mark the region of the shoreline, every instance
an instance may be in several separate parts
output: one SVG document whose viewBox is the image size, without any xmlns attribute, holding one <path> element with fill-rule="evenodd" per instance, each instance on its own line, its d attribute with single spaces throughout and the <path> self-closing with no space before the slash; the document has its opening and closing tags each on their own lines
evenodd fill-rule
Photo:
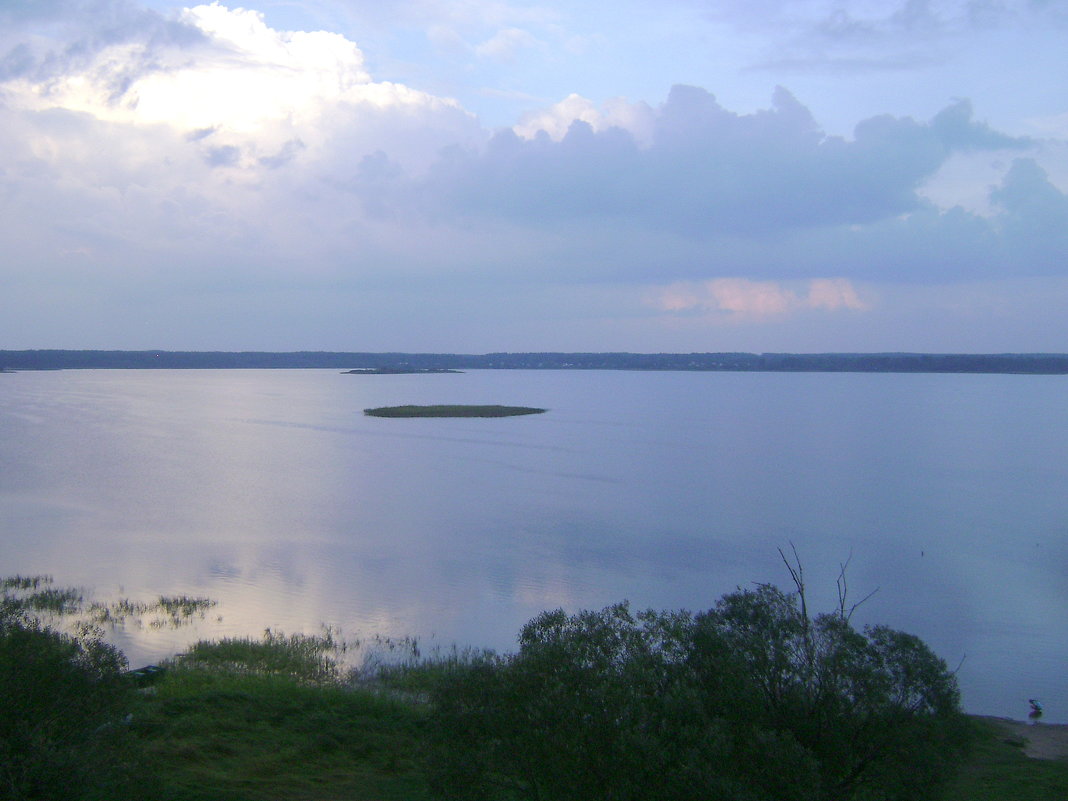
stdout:
<svg viewBox="0 0 1068 801">
<path fill-rule="evenodd" d="M 1029 758 L 1047 760 L 1068 760 L 1068 724 L 1044 723 L 1040 721 L 1020 721 L 1009 718 L 976 715 L 976 719 L 994 724 L 1004 732 L 1013 740 L 1023 740 L 1022 751 Z"/>
</svg>

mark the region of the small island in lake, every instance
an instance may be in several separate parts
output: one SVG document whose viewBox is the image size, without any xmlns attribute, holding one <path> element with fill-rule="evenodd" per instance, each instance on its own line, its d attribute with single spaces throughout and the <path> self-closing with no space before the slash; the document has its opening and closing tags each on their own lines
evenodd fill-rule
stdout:
<svg viewBox="0 0 1068 801">
<path fill-rule="evenodd" d="M 365 414 L 370 416 L 400 418 L 425 417 L 501 417 L 543 413 L 547 409 L 516 406 L 488 405 L 405 405 L 364 409 Z"/>
<path fill-rule="evenodd" d="M 446 368 L 416 368 L 394 367 L 376 367 L 374 368 L 361 368 L 345 371 L 341 374 L 391 375 L 400 374 L 428 374 L 451 373 L 461 373 L 464 371 Z"/>
</svg>

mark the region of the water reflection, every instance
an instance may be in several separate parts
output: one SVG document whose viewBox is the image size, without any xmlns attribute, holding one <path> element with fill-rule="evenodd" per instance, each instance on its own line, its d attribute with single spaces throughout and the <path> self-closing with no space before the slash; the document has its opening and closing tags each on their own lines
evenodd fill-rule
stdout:
<svg viewBox="0 0 1068 801">
<path fill-rule="evenodd" d="M 438 642 L 510 649 L 520 624 L 547 607 L 599 607 L 627 598 L 636 606 L 704 608 L 739 584 L 788 581 L 775 549 L 795 543 L 805 563 L 811 600 L 817 608 L 833 608 L 838 565 L 852 554 L 849 581 L 858 598 L 879 587 L 853 620 L 886 623 L 921 635 L 959 671 L 968 708 L 1017 718 L 1027 697 L 1047 699 L 1046 720 L 1068 719 L 1056 712 L 1067 648 L 1068 505 L 1062 380 L 1054 377 L 475 371 L 459 376 L 344 376 L 331 371 L 68 371 L 3 375 L 0 384 L 0 516 L 3 572 L 49 572 L 62 581 L 142 598 L 182 593 L 215 597 L 218 611 L 192 632 L 120 631 L 120 643 L 136 662 L 177 651 L 194 635 L 256 634 L 266 628 L 313 632 L 325 621 L 353 634 L 417 635 Z M 392 420 L 363 417 L 362 408 L 402 403 L 519 403 L 551 409 L 546 415 L 493 420 Z"/>
</svg>

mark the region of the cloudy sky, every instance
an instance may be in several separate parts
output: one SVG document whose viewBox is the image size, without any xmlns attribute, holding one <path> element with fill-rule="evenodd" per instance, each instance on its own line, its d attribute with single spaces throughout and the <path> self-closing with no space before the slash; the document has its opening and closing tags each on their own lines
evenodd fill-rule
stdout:
<svg viewBox="0 0 1068 801">
<path fill-rule="evenodd" d="M 710 0 L 399 0 L 255 0 L 186 6 L 166 0 L 0 0 L 0 348 L 443 351 L 1068 351 L 1068 6 L 1057 0 Z"/>
</svg>

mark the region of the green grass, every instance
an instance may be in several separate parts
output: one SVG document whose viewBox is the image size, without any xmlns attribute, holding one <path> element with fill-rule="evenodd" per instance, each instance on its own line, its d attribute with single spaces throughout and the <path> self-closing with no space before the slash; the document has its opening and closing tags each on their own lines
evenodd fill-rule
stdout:
<svg viewBox="0 0 1068 801">
<path fill-rule="evenodd" d="M 146 752 L 147 766 L 165 789 L 162 801 L 329 801 L 421 801 L 429 798 L 421 768 L 420 731 L 426 716 L 426 704 L 372 682 L 350 682 L 337 665 L 338 646 L 331 637 L 286 636 L 268 633 L 263 640 L 237 639 L 199 643 L 170 663 L 166 672 L 141 699 L 132 725 Z"/>
<path fill-rule="evenodd" d="M 529 407 L 493 405 L 403 405 L 405 406 L 382 407 L 365 409 L 364 413 L 371 416 L 397 418 L 428 417 L 500 417 L 544 413 L 545 409 Z"/>
<path fill-rule="evenodd" d="M 199 669 L 189 672 L 171 671 L 156 686 L 156 695 L 146 696 L 133 725 L 146 750 L 147 764 L 166 789 L 165 797 L 174 801 L 209 799 L 250 801 L 292 799 L 349 799 L 357 801 L 428 798 L 419 763 L 419 729 L 425 713 L 419 707 L 368 690 L 302 686 L 290 677 L 215 675 Z"/>
<path fill-rule="evenodd" d="M 990 721 L 972 719 L 977 733 L 972 753 L 945 796 L 946 801 L 1044 801 L 1068 798 L 1068 761 L 1041 760 L 1028 757 L 1024 752 L 1024 742 Z"/>
<path fill-rule="evenodd" d="M 203 641 L 195 643 L 176 662 L 177 669 L 186 673 L 200 672 L 206 675 L 233 674 L 284 677 L 303 685 L 319 685 L 335 683 L 341 679 L 340 660 L 346 648 L 345 644 L 335 639 L 330 632 L 320 636 L 302 635 L 286 635 L 267 630 L 260 641 L 250 638 L 226 638 L 216 641 Z"/>
</svg>

